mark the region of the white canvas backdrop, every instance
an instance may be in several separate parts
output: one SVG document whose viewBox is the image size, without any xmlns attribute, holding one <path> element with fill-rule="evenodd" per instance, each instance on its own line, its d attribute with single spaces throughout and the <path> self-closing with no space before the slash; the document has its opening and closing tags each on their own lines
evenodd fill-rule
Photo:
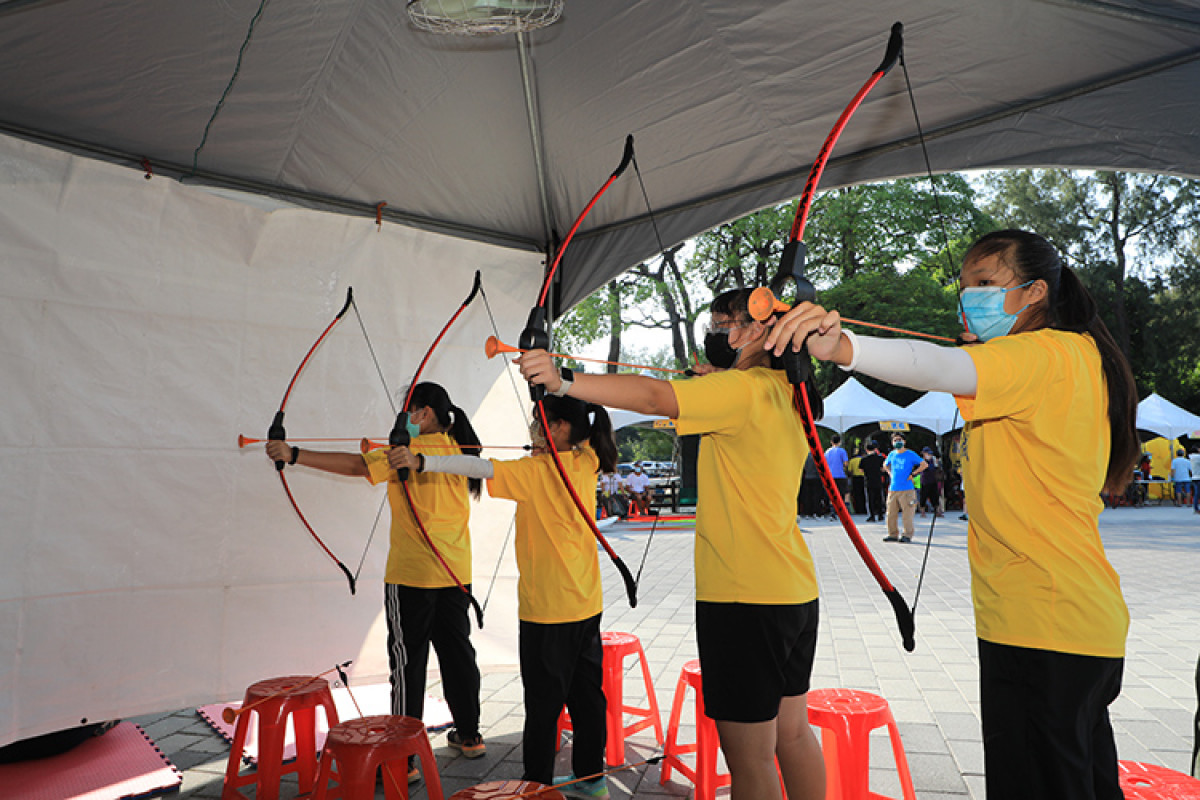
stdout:
<svg viewBox="0 0 1200 800">
<path fill-rule="evenodd" d="M 0 137 L 0 631 L 0 744 L 80 723 L 238 697 L 250 682 L 270 675 L 324 671 L 336 661 L 355 658 L 357 678 L 376 679 L 386 674 L 381 582 L 387 545 L 386 512 L 363 567 L 358 596 L 297 521 L 260 446 L 238 451 L 236 434 L 263 436 L 295 367 L 352 287 L 393 394 L 403 388 L 438 329 L 467 294 L 477 267 L 504 337 L 516 338 L 543 272 L 539 256 L 352 218 L 224 196 L 16 140 Z M 286 425 L 291 436 L 386 436 L 394 417 L 352 312 L 319 350 L 293 392 Z M 492 330 L 479 298 L 445 339 L 424 377 L 445 384 L 488 443 L 526 442 L 525 421 L 501 359 L 485 360 L 482 342 Z M 365 482 L 290 469 L 293 490 L 317 531 L 352 570 L 357 567 L 382 494 Z M 473 513 L 476 581 L 481 599 L 513 512 L 504 501 L 484 501 Z M 481 649 L 506 660 L 514 621 L 492 614 Z M 514 570 L 508 561 L 496 593 L 512 590 Z"/>
</svg>

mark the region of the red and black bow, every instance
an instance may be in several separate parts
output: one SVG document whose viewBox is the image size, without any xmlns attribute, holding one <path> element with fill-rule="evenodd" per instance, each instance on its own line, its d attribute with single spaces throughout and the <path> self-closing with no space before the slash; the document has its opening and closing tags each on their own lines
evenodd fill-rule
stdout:
<svg viewBox="0 0 1200 800">
<path fill-rule="evenodd" d="M 789 279 L 795 284 L 795 303 L 815 301 L 815 288 L 805 274 L 806 252 L 803 235 L 815 192 L 834 145 L 851 117 L 871 90 L 902 59 L 903 43 L 903 25 L 898 22 L 893 25 L 885 56 L 880 64 L 846 107 L 831 130 L 811 168 L 808 179 L 799 201 L 795 220 L 781 258 L 779 269 L 770 287 L 778 297 Z M 915 647 L 915 625 L 912 612 L 870 552 L 847 509 L 826 462 L 811 410 L 806 383 L 808 379 L 810 361 L 806 347 L 795 353 L 789 346 L 782 357 L 793 390 L 794 404 L 800 417 L 813 459 L 823 484 L 842 524 L 858 553 L 893 607 L 905 649 L 911 652 Z"/>
<path fill-rule="evenodd" d="M 411 441 L 408 426 L 410 403 L 421 374 L 436 348 L 454 323 L 481 290 L 481 273 L 477 269 L 471 291 L 443 327 L 428 349 L 413 376 L 404 400 L 389 436 L 389 446 L 408 446 Z M 454 581 L 458 588 L 465 593 L 475 613 L 478 626 L 483 628 L 483 611 L 473 594 L 455 573 L 430 536 L 413 502 L 408 481 L 410 471 L 406 468 L 399 468 L 397 474 L 413 518 L 424 541 L 450 578 Z"/>
<path fill-rule="evenodd" d="M 550 350 L 550 341 L 547 329 L 547 305 L 550 288 L 559 265 L 570 242 L 586 217 L 602 196 L 627 168 L 634 158 L 633 139 L 631 134 L 626 140 L 622 160 L 577 218 L 566 237 L 558 248 L 554 259 L 545 279 L 536 305 L 532 308 L 525 327 L 519 338 L 519 347 L 523 350 Z M 631 572 L 595 524 L 594 512 L 585 505 L 576 491 L 555 448 L 551 445 L 548 449 L 566 491 L 598 542 L 608 555 L 623 578 L 630 606 L 637 607 L 637 585 Z M 549 423 L 544 406 L 545 389 L 540 385 L 530 385 L 531 397 L 535 404 L 538 419 L 549 436 Z"/>
<path fill-rule="evenodd" d="M 352 287 L 348 288 L 346 300 L 342 308 L 322 332 L 304 356 L 288 384 L 279 407 L 268 430 L 268 440 L 285 441 L 286 437 L 284 422 L 286 408 L 293 388 L 300 375 L 317 349 L 354 304 Z M 315 531 L 301 510 L 293 495 L 284 471 L 286 464 L 282 461 L 276 461 L 275 466 L 279 479 L 288 499 L 304 526 L 318 545 L 343 573 L 348 581 L 351 595 L 356 593 L 356 578 L 345 565 L 332 551 Z"/>
</svg>

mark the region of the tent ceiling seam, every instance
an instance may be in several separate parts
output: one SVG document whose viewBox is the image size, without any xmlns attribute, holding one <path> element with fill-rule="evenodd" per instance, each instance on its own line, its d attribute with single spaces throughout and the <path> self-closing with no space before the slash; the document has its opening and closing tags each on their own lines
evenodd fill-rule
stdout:
<svg viewBox="0 0 1200 800">
<path fill-rule="evenodd" d="M 335 209 L 343 213 L 351 212 L 374 220 L 378 211 L 374 204 L 250 179 L 234 177 L 203 169 L 192 175 L 190 166 L 148 157 L 156 176 L 178 180 L 182 183 L 232 189 L 308 205 L 321 209 Z M 385 207 L 380 215 L 389 221 L 418 229 L 530 252 L 544 252 L 542 243 L 515 234 L 417 215 Z M 98 158 L 126 168 L 141 171 L 142 156 L 118 149 L 95 144 L 0 121 L 0 133 L 68 152 Z"/>
</svg>

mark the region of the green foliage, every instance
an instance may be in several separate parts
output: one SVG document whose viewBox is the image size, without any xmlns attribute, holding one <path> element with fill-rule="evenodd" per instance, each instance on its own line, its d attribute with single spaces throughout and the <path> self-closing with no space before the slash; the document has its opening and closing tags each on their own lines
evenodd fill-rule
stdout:
<svg viewBox="0 0 1200 800">
<path fill-rule="evenodd" d="M 853 319 L 951 337 L 962 330 L 956 314 L 957 272 L 965 249 L 984 232 L 1008 226 L 1034 230 L 1049 238 L 1095 296 L 1107 325 L 1129 355 L 1142 397 L 1153 390 L 1192 410 L 1200 409 L 1200 240 L 1194 220 L 1200 216 L 1200 182 L 1158 175 L 1058 170 L 1018 170 L 988 173 L 971 178 L 956 174 L 938 176 L 936 194 L 926 177 L 828 190 L 816 198 L 806 233 L 809 275 L 819 290 L 819 301 Z M 556 326 L 556 347 L 567 353 L 605 338 L 618 360 L 683 368 L 696 348 L 698 326 L 711 299 L 726 289 L 764 285 L 773 277 L 795 213 L 795 202 L 764 209 L 696 236 L 689 247 L 674 250 L 680 267 L 664 258 L 638 265 L 574 308 Z M 659 353 L 632 353 L 620 336 L 631 328 L 660 329 L 671 333 L 671 346 Z M 907 405 L 918 393 L 865 379 L 863 384 L 894 402 Z M 832 391 L 847 374 L 820 364 L 815 371 L 822 391 Z M 670 456 L 629 446 L 621 457 L 663 460 Z M 863 330 L 875 336 L 898 335 L 876 330 Z"/>
<path fill-rule="evenodd" d="M 620 462 L 629 462 L 642 460 L 661 461 L 673 461 L 675 441 L 672 432 L 657 429 L 629 426 L 616 431 L 619 457 Z"/>
</svg>

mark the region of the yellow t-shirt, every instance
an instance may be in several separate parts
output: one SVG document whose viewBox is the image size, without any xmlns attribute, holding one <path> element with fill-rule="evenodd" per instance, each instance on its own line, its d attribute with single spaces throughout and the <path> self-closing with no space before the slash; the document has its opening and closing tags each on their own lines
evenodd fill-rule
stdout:
<svg viewBox="0 0 1200 800">
<path fill-rule="evenodd" d="M 1107 560 L 1097 526 L 1110 449 L 1107 391 L 1098 350 L 1087 335 L 1045 329 L 1003 337 L 967 349 L 979 374 L 975 398 L 956 397 L 966 423 L 963 440 L 964 478 L 969 511 L 969 550 L 977 636 L 994 643 L 1098 657 L 1123 657 L 1129 618 L 1118 576 Z"/>
<path fill-rule="evenodd" d="M 675 429 L 679 435 L 702 434 L 697 469 L 698 497 L 695 554 L 697 600 L 705 602 L 768 604 L 802 604 L 818 598 L 818 589 L 811 555 L 796 524 L 797 500 L 804 462 L 809 450 L 798 415 L 792 405 L 792 390 L 783 372 L 760 367 L 747 370 L 730 370 L 672 383 L 680 410 Z"/>
<path fill-rule="evenodd" d="M 515 550 L 520 577 L 518 585 L 519 619 L 529 622 L 551 624 L 580 621 L 600 614 L 604 606 L 596 539 L 568 494 L 549 453 L 515 460 L 493 461 L 494 475 L 488 482 L 489 495 L 518 502 L 515 521 Z M 558 454 L 576 492 L 586 505 L 592 503 L 596 493 L 598 456 L 587 446 Z"/>
<path fill-rule="evenodd" d="M 386 450 L 378 449 L 364 454 L 372 485 L 386 481 L 392 519 L 385 582 L 420 588 L 441 588 L 457 585 L 421 535 L 395 471 L 388 466 Z M 419 473 L 410 469 L 409 485 L 413 501 L 428 534 L 454 573 L 465 585 L 472 580 L 471 546 L 468 525 L 470 510 L 467 477 L 435 473 Z M 413 452 L 434 455 L 460 454 L 453 439 L 444 432 L 420 435 L 411 442 Z"/>
</svg>

